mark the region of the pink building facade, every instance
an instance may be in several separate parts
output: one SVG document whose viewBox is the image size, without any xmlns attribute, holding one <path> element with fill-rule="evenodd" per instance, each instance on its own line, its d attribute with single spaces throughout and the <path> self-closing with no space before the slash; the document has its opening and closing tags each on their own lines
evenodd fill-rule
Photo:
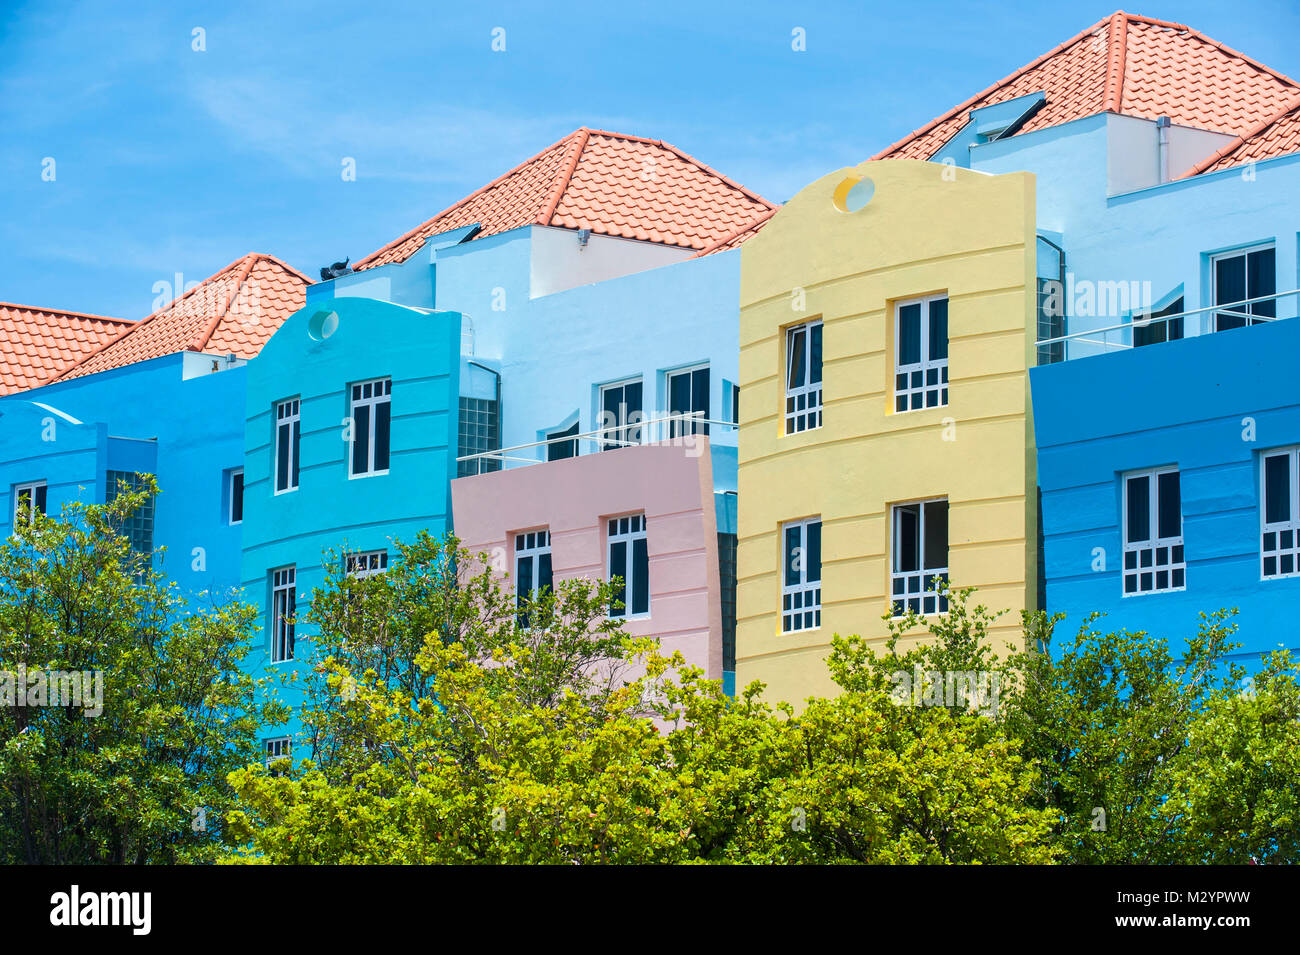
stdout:
<svg viewBox="0 0 1300 955">
<path fill-rule="evenodd" d="M 708 438 L 697 436 L 685 444 L 671 442 L 623 448 L 455 479 L 451 484 L 454 531 L 469 552 L 489 554 L 495 566 L 505 566 L 514 587 L 536 580 L 539 556 L 545 552 L 554 581 L 578 577 L 606 580 L 614 573 L 629 580 L 626 608 L 621 612 L 628 634 L 657 636 L 665 653 L 681 651 L 688 664 L 702 667 L 710 679 L 722 679 L 722 609 L 712 467 Z"/>
</svg>

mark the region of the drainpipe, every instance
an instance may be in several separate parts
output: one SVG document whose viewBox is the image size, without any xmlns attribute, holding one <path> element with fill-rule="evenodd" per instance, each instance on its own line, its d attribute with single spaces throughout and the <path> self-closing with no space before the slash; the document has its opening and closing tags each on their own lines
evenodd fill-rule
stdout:
<svg viewBox="0 0 1300 955">
<path fill-rule="evenodd" d="M 1159 116 L 1156 122 L 1158 137 L 1158 183 L 1164 183 L 1169 182 L 1171 177 L 1169 166 L 1169 138 L 1171 121 L 1169 116 Z"/>
</svg>

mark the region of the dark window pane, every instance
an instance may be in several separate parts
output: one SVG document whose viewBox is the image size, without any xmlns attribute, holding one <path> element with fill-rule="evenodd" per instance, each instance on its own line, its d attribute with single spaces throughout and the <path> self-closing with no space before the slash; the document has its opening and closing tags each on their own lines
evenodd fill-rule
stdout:
<svg viewBox="0 0 1300 955">
<path fill-rule="evenodd" d="M 822 378 L 823 334 L 823 327 L 820 323 L 812 327 L 809 332 L 811 340 L 810 350 L 809 379 L 810 384 L 820 383 Z"/>
<path fill-rule="evenodd" d="M 553 582 L 551 553 L 538 554 L 537 587 L 539 595 L 551 592 L 553 588 Z"/>
<path fill-rule="evenodd" d="M 627 545 L 625 541 L 617 541 L 610 544 L 610 579 L 619 578 L 622 582 L 614 596 L 615 604 L 623 604 L 626 599 L 626 584 L 628 575 L 627 560 Z M 622 616 L 626 614 L 626 608 L 620 608 L 611 611 L 611 616 Z"/>
<path fill-rule="evenodd" d="M 1290 466 L 1290 454 L 1267 456 L 1264 462 L 1265 506 L 1265 522 L 1270 523 L 1290 521 L 1291 510 L 1290 491 L 1291 487 Z"/>
<path fill-rule="evenodd" d="M 35 510 L 43 515 L 47 513 L 47 494 L 48 490 L 47 485 L 42 484 L 35 487 Z"/>
<path fill-rule="evenodd" d="M 807 582 L 821 581 L 821 521 L 808 524 L 806 528 L 806 554 L 805 565 L 806 571 L 805 578 Z"/>
<path fill-rule="evenodd" d="M 1150 539 L 1150 521 L 1149 478 L 1145 476 L 1128 478 L 1126 484 L 1127 506 L 1127 519 L 1126 542 L 1134 543 Z"/>
<path fill-rule="evenodd" d="M 374 468 L 379 471 L 388 470 L 389 464 L 391 402 L 383 402 L 375 407 L 374 438 Z"/>
<path fill-rule="evenodd" d="M 1133 343 L 1136 348 L 1172 340 L 1182 339 L 1183 335 L 1183 317 L 1169 319 L 1167 316 L 1179 314 L 1184 311 L 1184 300 L 1181 296 L 1167 307 L 1149 315 L 1136 315 L 1133 331 Z M 1140 326 L 1136 322 L 1151 318 L 1150 324 Z"/>
<path fill-rule="evenodd" d="M 642 397 L 642 383 L 638 381 L 627 384 L 624 389 L 626 405 L 624 423 L 639 421 L 643 412 Z M 641 437 L 641 427 L 628 427 L 626 440 L 633 442 L 639 442 Z"/>
<path fill-rule="evenodd" d="M 232 473 L 231 488 L 231 517 L 232 523 L 242 522 L 243 505 L 244 475 L 242 471 Z"/>
<path fill-rule="evenodd" d="M 576 441 L 562 441 L 547 445 L 547 460 L 552 461 L 574 457 L 577 453 Z M 548 440 L 578 434 L 578 422 L 576 422 L 571 427 L 562 431 L 554 432 L 547 435 Z"/>
<path fill-rule="evenodd" d="M 1246 278 L 1245 255 L 1215 260 L 1215 304 L 1227 304 L 1241 301 L 1246 298 Z M 1220 330 L 1244 326 L 1245 319 L 1237 315 L 1216 313 L 1216 328 Z M 1244 307 L 1237 307 L 1234 312 L 1244 311 Z"/>
<path fill-rule="evenodd" d="M 533 578 L 533 567 L 534 559 L 531 555 L 517 559 L 517 579 L 516 584 L 517 606 L 521 606 L 530 596 L 534 587 Z"/>
<path fill-rule="evenodd" d="M 948 300 L 944 298 L 930 302 L 929 327 L 929 359 L 934 360 L 948 358 Z"/>
<path fill-rule="evenodd" d="M 1158 521 L 1159 537 L 1164 538 L 1181 536 L 1180 474 L 1176 471 L 1158 474 Z"/>
<path fill-rule="evenodd" d="M 787 361 L 788 372 L 787 379 L 787 386 L 792 389 L 801 386 L 805 383 L 805 338 L 806 330 L 803 326 L 789 331 L 787 346 L 788 350 Z"/>
<path fill-rule="evenodd" d="M 370 425 L 369 406 L 363 405 L 354 408 L 352 474 L 359 474 L 366 473 L 369 469 L 369 451 Z"/>
<path fill-rule="evenodd" d="M 676 415 L 689 413 L 692 409 L 691 404 L 691 376 L 688 372 L 670 375 L 669 382 L 669 392 L 670 414 Z"/>
<path fill-rule="evenodd" d="M 908 505 L 895 508 L 895 531 L 896 561 L 895 572 L 905 572 L 919 570 L 919 514 L 917 505 Z"/>
<path fill-rule="evenodd" d="M 644 614 L 649 612 L 648 561 L 648 553 L 647 538 L 641 537 L 633 540 L 633 605 L 631 612 L 635 614 Z"/>
<path fill-rule="evenodd" d="M 948 501 L 935 501 L 925 504 L 925 523 L 924 560 L 924 569 L 940 569 L 948 567 Z"/>
<path fill-rule="evenodd" d="M 796 525 L 787 527 L 785 531 L 785 569 L 784 582 L 787 587 L 801 582 L 800 571 L 800 560 L 802 541 L 801 527 Z"/>
<path fill-rule="evenodd" d="M 1248 254 L 1246 267 L 1248 297 L 1253 298 L 1276 293 L 1275 249 L 1270 248 L 1255 251 Z M 1254 303 L 1249 310 L 1253 315 L 1276 317 L 1276 301 Z"/>
<path fill-rule="evenodd" d="M 276 490 L 285 490 L 289 485 L 289 461 L 291 428 L 287 423 L 279 426 L 277 430 L 278 434 L 277 441 Z"/>
<path fill-rule="evenodd" d="M 292 425 L 291 448 L 291 487 L 298 487 L 299 483 L 299 462 L 300 422 L 295 419 Z"/>
<path fill-rule="evenodd" d="M 907 365 L 919 362 L 921 358 L 921 303 L 905 305 L 899 309 L 898 346 L 898 365 Z"/>
<path fill-rule="evenodd" d="M 710 394 L 710 383 L 709 368 L 696 369 L 692 374 L 692 403 L 691 410 L 698 413 L 698 417 L 702 419 L 710 418 L 709 410 Z M 709 425 L 705 423 L 698 423 L 693 426 L 696 433 L 709 434 Z"/>
</svg>

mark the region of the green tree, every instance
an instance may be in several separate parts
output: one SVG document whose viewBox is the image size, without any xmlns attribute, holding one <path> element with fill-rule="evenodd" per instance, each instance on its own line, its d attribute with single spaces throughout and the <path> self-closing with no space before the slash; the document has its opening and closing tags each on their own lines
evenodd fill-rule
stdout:
<svg viewBox="0 0 1300 955">
<path fill-rule="evenodd" d="M 254 765 L 231 775 L 245 807 L 230 820 L 244 846 L 230 862 L 452 862 L 629 863 L 797 861 L 1047 861 L 1048 816 L 1022 805 L 1032 775 L 986 718 L 973 713 L 909 711 L 878 687 L 849 690 L 832 700 L 815 701 L 801 716 L 761 701 L 757 683 L 734 701 L 679 658 L 659 655 L 654 639 L 630 639 L 604 613 L 614 591 L 610 585 L 566 580 L 553 593 L 519 607 L 489 570 L 468 576 L 469 559 L 453 543 L 425 539 L 401 552 L 387 579 L 335 580 L 314 599 L 311 619 L 327 631 L 311 717 L 320 762 L 274 773 Z"/>
<path fill-rule="evenodd" d="M 224 845 L 223 815 L 233 802 L 227 774 L 257 757 L 258 725 L 283 719 L 282 709 L 272 702 L 254 704 L 254 683 L 239 670 L 255 611 L 237 602 L 196 609 L 150 568 L 149 556 L 135 554 L 117 529 L 157 489 L 150 478 L 141 490 L 120 495 L 108 505 L 70 504 L 57 520 L 37 514 L 0 545 L 0 671 L 102 671 L 102 712 L 92 716 L 84 705 L 0 706 L 0 861 L 38 863 L 169 863 L 212 860 Z"/>
</svg>

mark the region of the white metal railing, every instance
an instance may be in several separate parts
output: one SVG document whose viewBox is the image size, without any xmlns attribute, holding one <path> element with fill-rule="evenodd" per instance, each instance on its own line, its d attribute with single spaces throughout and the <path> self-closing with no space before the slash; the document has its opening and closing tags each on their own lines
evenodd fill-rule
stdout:
<svg viewBox="0 0 1300 955">
<path fill-rule="evenodd" d="M 1094 346 L 1101 351 L 1135 348 L 1132 339 L 1134 330 L 1165 326 L 1165 337 L 1159 341 L 1168 340 L 1168 326 L 1170 322 L 1192 318 L 1196 323 L 1194 331 L 1184 327 L 1179 337 L 1191 337 L 1216 331 L 1219 315 L 1240 319 L 1246 324 L 1264 323 L 1283 320 L 1289 316 L 1269 316 L 1256 313 L 1250 307 L 1267 302 L 1275 302 L 1287 297 L 1300 295 L 1300 288 L 1228 303 L 1210 305 L 1171 314 L 1136 318 L 1112 325 L 1078 331 L 1060 336 L 1038 340 L 1036 344 L 1040 351 L 1048 346 L 1060 346 L 1063 355 L 1058 360 L 1069 360 L 1072 345 Z M 1088 349 L 1082 354 L 1093 354 L 1094 350 Z"/>
<path fill-rule="evenodd" d="M 547 439 L 458 457 L 457 463 L 472 461 L 476 463 L 472 476 L 482 473 L 482 461 L 510 462 L 523 465 L 546 463 L 548 455 L 527 457 L 516 454 L 568 443 L 574 443 L 574 454 L 565 457 L 576 457 L 583 453 L 581 442 L 594 444 L 597 451 L 620 447 L 679 442 L 692 443 L 697 436 L 706 436 L 700 425 L 733 429 L 739 427 L 736 422 L 705 418 L 702 412 L 657 415 L 653 413 L 639 418 L 634 414 L 629 421 L 617 423 L 579 434 L 568 434 Z M 613 435 L 636 432 L 639 440 L 621 440 Z"/>
</svg>

